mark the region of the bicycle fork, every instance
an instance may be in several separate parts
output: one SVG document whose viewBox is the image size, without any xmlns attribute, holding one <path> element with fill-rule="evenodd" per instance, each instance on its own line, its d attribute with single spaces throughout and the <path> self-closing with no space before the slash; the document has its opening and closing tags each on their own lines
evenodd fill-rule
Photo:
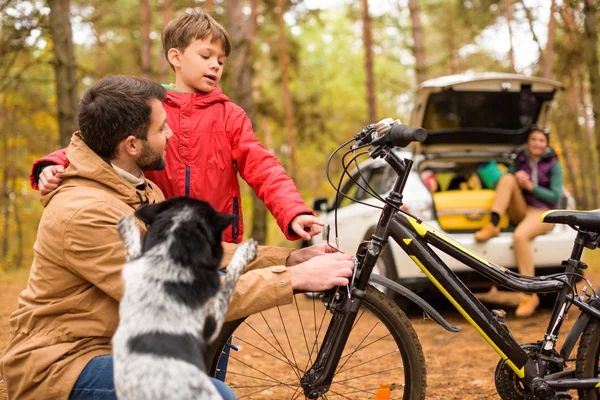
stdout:
<svg viewBox="0 0 600 400">
<path fill-rule="evenodd" d="M 305 396 L 309 399 L 316 399 L 328 391 L 330 387 L 351 330 L 359 310 L 362 300 L 365 296 L 365 292 L 359 289 L 353 288 L 351 297 L 341 290 L 335 292 L 329 300 L 331 303 L 331 311 L 333 314 L 329 327 L 315 361 L 302 378 L 301 383 Z"/>
</svg>

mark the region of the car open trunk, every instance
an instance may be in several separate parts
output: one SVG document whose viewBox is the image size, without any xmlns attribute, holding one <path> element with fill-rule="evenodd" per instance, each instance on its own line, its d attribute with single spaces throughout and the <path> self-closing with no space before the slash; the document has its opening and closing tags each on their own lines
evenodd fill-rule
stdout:
<svg viewBox="0 0 600 400">
<path fill-rule="evenodd" d="M 422 173 L 435 174 L 439 189 L 432 194 L 435 213 L 441 228 L 449 232 L 473 232 L 485 225 L 490 220 L 490 208 L 495 196 L 495 185 L 500 174 L 506 172 L 516 151 L 524 145 L 533 126 L 545 126 L 553 97 L 562 86 L 559 82 L 546 79 L 501 73 L 486 73 L 448 76 L 424 82 L 417 93 L 417 100 L 410 125 L 427 128 L 428 136 L 424 142 L 413 146 L 414 153 L 423 155 L 417 169 Z M 506 216 L 499 225 L 504 231 L 512 229 Z"/>
</svg>

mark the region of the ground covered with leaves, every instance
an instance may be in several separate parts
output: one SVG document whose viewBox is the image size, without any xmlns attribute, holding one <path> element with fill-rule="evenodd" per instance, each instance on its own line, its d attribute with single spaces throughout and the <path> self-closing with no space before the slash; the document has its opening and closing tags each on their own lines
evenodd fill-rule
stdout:
<svg viewBox="0 0 600 400">
<path fill-rule="evenodd" d="M 414 312 L 409 315 L 422 344 L 427 364 L 427 399 L 443 400 L 456 399 L 499 399 L 494 384 L 493 375 L 499 357 L 469 324 L 462 317 L 459 313 L 440 303 L 443 315 L 453 324 L 464 328 L 460 333 L 447 332 L 431 320 L 423 319 L 422 315 Z M 533 342 L 542 338 L 551 312 L 550 308 L 543 308 L 532 317 L 527 319 L 514 319 L 514 306 L 518 300 L 515 293 L 499 292 L 483 298 L 495 303 L 486 302 L 490 308 L 504 308 L 508 314 L 506 323 L 514 336 L 520 343 Z M 0 353 L 5 347 L 9 338 L 8 316 L 16 308 L 18 294 L 23 288 L 24 284 L 0 283 Z M 563 327 L 563 332 L 567 332 L 575 321 L 580 311 L 573 309 Z M 7 396 L 4 383 L 0 381 L 0 400 L 5 400 Z M 593 282 L 600 282 L 600 272 L 592 271 L 589 275 Z"/>
</svg>

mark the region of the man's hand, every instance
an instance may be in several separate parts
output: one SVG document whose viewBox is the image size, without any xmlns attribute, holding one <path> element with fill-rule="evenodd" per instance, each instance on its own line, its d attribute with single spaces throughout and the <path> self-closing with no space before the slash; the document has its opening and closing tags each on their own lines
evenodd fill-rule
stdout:
<svg viewBox="0 0 600 400">
<path fill-rule="evenodd" d="M 330 246 L 325 243 L 321 243 L 316 245 L 296 250 L 291 253 L 286 261 L 286 266 L 290 267 L 307 261 L 314 257 L 337 252 L 339 251 Z"/>
<path fill-rule="evenodd" d="M 314 257 L 307 261 L 288 268 L 291 278 L 293 290 L 316 291 L 323 291 L 331 288 L 335 286 L 345 286 L 349 284 L 349 278 L 352 277 L 354 265 L 350 255 L 337 252 L 339 253 L 327 254 Z"/>
<path fill-rule="evenodd" d="M 292 230 L 298 235 L 302 238 L 308 241 L 312 237 L 320 233 L 321 231 L 321 227 L 325 224 L 317 218 L 311 215 L 306 215 L 302 214 L 297 216 L 292 220 L 291 225 Z"/>
<path fill-rule="evenodd" d="M 42 170 L 39 176 L 38 186 L 40 191 L 41 195 L 45 195 L 57 189 L 59 185 L 63 180 L 56 175 L 62 173 L 65 171 L 63 166 L 57 165 L 50 165 Z"/>
</svg>

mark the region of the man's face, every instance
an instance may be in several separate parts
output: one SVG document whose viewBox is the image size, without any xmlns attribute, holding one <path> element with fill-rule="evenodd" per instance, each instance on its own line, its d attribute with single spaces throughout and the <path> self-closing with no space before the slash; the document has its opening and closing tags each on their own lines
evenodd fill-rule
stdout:
<svg viewBox="0 0 600 400">
<path fill-rule="evenodd" d="M 226 59 L 226 56 L 220 41 L 211 42 L 212 38 L 210 36 L 204 39 L 198 39 L 194 40 L 185 48 L 183 52 L 179 52 L 178 57 L 179 66 L 175 65 L 176 75 L 176 85 L 177 89 L 187 92 L 210 92 L 220 81 L 223 71 L 223 65 Z"/>
<path fill-rule="evenodd" d="M 151 113 L 152 122 L 149 128 L 147 140 L 142 142 L 142 151 L 136 162 L 138 167 L 142 170 L 162 170 L 166 167 L 165 158 L 165 150 L 167 146 L 168 140 L 173 134 L 171 129 L 166 123 L 166 113 L 160 101 L 154 98 L 151 103 L 152 109 L 152 115 Z"/>
</svg>

